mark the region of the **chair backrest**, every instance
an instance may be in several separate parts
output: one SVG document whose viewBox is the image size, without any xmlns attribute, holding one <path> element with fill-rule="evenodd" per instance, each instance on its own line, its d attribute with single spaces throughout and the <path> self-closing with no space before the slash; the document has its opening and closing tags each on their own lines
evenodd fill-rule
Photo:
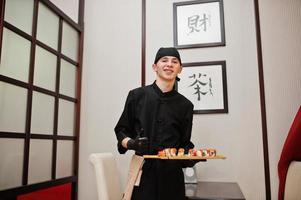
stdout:
<svg viewBox="0 0 301 200">
<path fill-rule="evenodd" d="M 288 170 L 286 179 L 284 195 L 284 200 L 300 200 L 301 198 L 301 161 L 292 161 L 290 165 Z"/>
<path fill-rule="evenodd" d="M 95 172 L 97 185 L 98 197 L 99 200 L 121 200 L 122 196 L 121 188 L 120 183 L 119 174 L 117 169 L 117 165 L 114 157 L 112 153 L 94 153 L 90 155 L 89 159 L 92 164 L 93 164 Z"/>
<path fill-rule="evenodd" d="M 287 137 L 283 146 L 280 158 L 278 164 L 279 187 L 278 194 L 278 200 L 283 200 L 284 198 L 284 193 L 286 181 L 287 173 L 289 167 L 292 161 L 301 161 L 301 110 L 301 106 L 300 106 L 298 111 L 289 130 Z"/>
</svg>

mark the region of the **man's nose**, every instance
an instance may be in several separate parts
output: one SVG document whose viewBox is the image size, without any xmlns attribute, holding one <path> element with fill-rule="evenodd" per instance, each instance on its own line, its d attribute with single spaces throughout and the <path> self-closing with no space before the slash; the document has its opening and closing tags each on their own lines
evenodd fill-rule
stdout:
<svg viewBox="0 0 301 200">
<path fill-rule="evenodd" d="M 167 66 L 172 67 L 172 61 L 168 61 L 167 64 Z"/>
</svg>

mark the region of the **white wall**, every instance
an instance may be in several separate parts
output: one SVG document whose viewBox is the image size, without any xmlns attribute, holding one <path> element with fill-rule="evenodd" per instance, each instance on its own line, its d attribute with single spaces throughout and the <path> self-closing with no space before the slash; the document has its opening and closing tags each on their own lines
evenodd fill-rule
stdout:
<svg viewBox="0 0 301 200">
<path fill-rule="evenodd" d="M 227 75 L 229 107 L 229 114 L 194 115 L 193 140 L 197 148 L 206 147 L 216 147 L 220 152 L 228 157 L 226 160 L 212 161 L 198 164 L 198 170 L 199 180 L 214 181 L 223 181 L 238 182 L 247 199 L 264 199 L 264 175 L 260 115 L 255 32 L 253 1 L 228 0 L 225 4 L 226 47 L 181 50 L 183 62 L 193 62 L 215 60 L 227 60 Z M 110 1 L 86 1 L 85 21 L 85 40 L 82 97 L 80 154 L 79 199 L 95 199 L 96 195 L 94 176 L 91 165 L 87 162 L 89 153 L 96 152 L 112 151 L 117 155 L 113 128 L 121 113 L 128 90 L 140 85 L 140 74 L 141 4 L 139 0 L 125 3 L 121 1 Z M 160 46 L 172 46 L 173 37 L 172 32 L 172 0 L 153 0 L 147 1 L 146 48 L 146 77 L 147 83 L 151 83 L 154 78 L 151 68 L 155 53 Z M 129 155 L 125 156 L 119 156 L 121 165 L 125 167 L 121 170 L 123 183 L 126 177 Z M 127 64 L 123 68 L 119 68 L 123 63 Z"/>
<path fill-rule="evenodd" d="M 78 23 L 78 19 L 79 5 L 79 0 L 63 0 L 65 1 L 59 0 L 49 0 L 54 4 L 60 9 L 74 21 L 77 23 Z"/>
<path fill-rule="evenodd" d="M 183 62 L 194 62 L 225 59 L 227 63 L 227 75 L 229 110 L 229 114 L 201 115 L 194 115 L 193 141 L 197 147 L 209 146 L 217 149 L 228 157 L 225 161 L 209 161 L 198 165 L 199 180 L 220 181 L 233 181 L 238 182 L 246 198 L 251 200 L 265 199 L 264 190 L 264 180 L 258 83 L 253 0 L 228 0 L 224 1 L 226 36 L 226 47 L 180 50 Z M 122 109 L 128 90 L 140 85 L 141 13 L 141 0 L 128 1 L 90 0 L 85 2 L 85 41 L 82 88 L 79 189 L 79 199 L 97 199 L 94 176 L 92 167 L 88 162 L 89 153 L 111 151 L 118 157 L 122 182 L 124 186 L 127 170 L 129 155 L 119 156 L 117 152 L 113 129 Z M 264 0 L 259 2 L 262 37 L 264 70 L 269 148 L 272 194 L 272 199 L 277 199 L 278 187 L 277 164 L 287 133 L 301 101 L 301 59 L 300 55 L 301 39 L 301 2 L 297 0 L 286 1 L 276 0 Z M 160 46 L 173 46 L 172 19 L 172 6 L 173 0 L 152 0 L 147 2 L 146 82 L 151 83 L 154 77 L 151 67 L 156 51 Z M 67 12 L 69 4 L 58 6 Z M 75 13 L 78 5 L 77 3 L 72 12 Z M 59 1 L 51 0 L 59 5 Z"/>
<path fill-rule="evenodd" d="M 79 199 L 83 200 L 87 199 L 92 200 L 97 200 L 96 193 L 95 178 L 92 166 L 88 161 L 88 157 L 90 153 L 99 152 L 112 152 L 119 157 L 121 178 L 124 184 L 126 178 L 130 155 L 122 156 L 118 156 L 116 138 L 113 130 L 122 111 L 127 94 L 130 88 L 140 87 L 141 61 L 141 0 L 122 1 L 102 0 L 88 0 L 85 6 L 85 29 L 84 54 L 82 80 L 81 126 L 80 135 L 79 182 Z"/>
<path fill-rule="evenodd" d="M 260 15 L 262 35 L 264 73 L 265 83 L 266 104 L 267 114 L 267 121 L 269 148 L 272 199 L 277 199 L 279 181 L 277 171 L 277 166 L 285 139 L 298 109 L 301 104 L 301 59 L 300 55 L 301 49 L 301 0 L 284 1 L 280 0 L 262 0 L 259 5 L 260 7 Z"/>
<path fill-rule="evenodd" d="M 256 200 L 265 199 L 265 191 L 262 140 L 258 73 L 254 9 L 253 0 L 228 0 L 224 2 L 224 7 L 226 43 L 226 47 L 202 48 L 188 49 L 180 50 L 183 62 L 199 62 L 221 60 L 226 60 L 229 109 L 229 114 L 212 114 L 194 115 L 192 138 L 196 148 L 210 147 L 215 148 L 222 154 L 227 156 L 227 160 L 215 160 L 197 164 L 198 175 L 198 179 L 202 181 L 221 181 L 238 182 L 246 198 Z M 147 66 L 152 64 L 154 55 L 159 46 L 173 46 L 173 15 L 172 4 L 175 0 L 153 0 L 147 2 L 147 16 L 146 33 L 147 41 L 146 45 L 147 49 Z M 147 83 L 153 82 L 153 73 L 150 67 L 148 67 L 147 74 Z"/>
</svg>

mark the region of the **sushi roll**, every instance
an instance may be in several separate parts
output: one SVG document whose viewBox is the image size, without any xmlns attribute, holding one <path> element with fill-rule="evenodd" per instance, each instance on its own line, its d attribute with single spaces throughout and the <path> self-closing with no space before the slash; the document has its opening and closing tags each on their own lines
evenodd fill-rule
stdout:
<svg viewBox="0 0 301 200">
<path fill-rule="evenodd" d="M 165 148 L 167 149 L 164 149 L 165 154 L 167 157 L 171 157 L 171 149 L 169 148 Z"/>
<path fill-rule="evenodd" d="M 185 152 L 184 148 L 180 148 L 178 151 L 177 156 L 184 156 Z"/>
<path fill-rule="evenodd" d="M 202 151 L 201 150 L 197 150 L 196 152 L 196 156 L 201 157 L 202 157 Z"/>
<path fill-rule="evenodd" d="M 177 149 L 175 148 L 171 148 L 170 151 L 170 155 L 173 157 L 177 155 Z"/>
<path fill-rule="evenodd" d="M 209 155 L 207 149 L 203 149 L 201 150 L 202 152 L 202 157 L 208 157 Z"/>
<path fill-rule="evenodd" d="M 215 157 L 216 155 L 216 150 L 211 148 L 209 149 L 208 150 L 209 157 Z"/>
<path fill-rule="evenodd" d="M 196 156 L 196 152 L 198 152 L 194 149 L 189 149 L 188 154 L 188 156 Z"/>
<path fill-rule="evenodd" d="M 161 157 L 166 157 L 165 151 L 164 150 L 160 150 L 159 152 L 158 150 L 158 156 Z"/>
</svg>

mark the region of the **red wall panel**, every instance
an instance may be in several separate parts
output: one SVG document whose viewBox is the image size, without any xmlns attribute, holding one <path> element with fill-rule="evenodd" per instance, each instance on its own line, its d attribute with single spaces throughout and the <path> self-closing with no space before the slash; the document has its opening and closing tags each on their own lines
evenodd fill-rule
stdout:
<svg viewBox="0 0 301 200">
<path fill-rule="evenodd" d="M 65 184 L 48 188 L 40 190 L 26 194 L 20 195 L 17 198 L 17 200 L 71 200 L 71 183 L 67 183 L 69 184 Z"/>
</svg>

